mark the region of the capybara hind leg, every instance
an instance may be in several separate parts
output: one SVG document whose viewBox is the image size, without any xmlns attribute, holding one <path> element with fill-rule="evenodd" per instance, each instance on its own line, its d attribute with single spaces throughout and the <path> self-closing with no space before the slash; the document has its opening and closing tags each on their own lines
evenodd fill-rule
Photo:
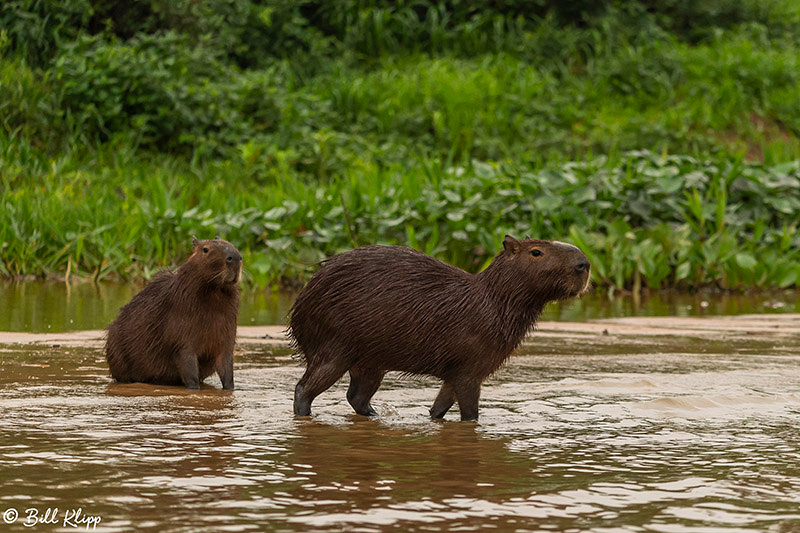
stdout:
<svg viewBox="0 0 800 533">
<path fill-rule="evenodd" d="M 227 353 L 221 358 L 218 359 L 216 369 L 221 381 L 223 389 L 230 390 L 234 390 L 233 363 L 233 354 L 232 351 Z"/>
<path fill-rule="evenodd" d="M 380 386 L 384 373 L 379 371 L 370 371 L 358 368 L 352 368 L 350 371 L 350 385 L 348 389 L 347 396 L 348 401 L 357 414 L 368 416 L 377 416 L 377 413 L 370 404 L 370 400 Z"/>
<path fill-rule="evenodd" d="M 477 421 L 478 417 L 478 408 L 481 384 L 480 382 L 467 381 L 454 384 L 454 390 L 459 406 L 462 421 Z"/>
<path fill-rule="evenodd" d="M 444 382 L 441 387 L 439 392 L 430 410 L 430 416 L 435 419 L 443 418 L 447 411 L 451 408 L 455 401 L 455 394 L 452 387 L 449 383 Z"/>
<path fill-rule="evenodd" d="M 199 389 L 200 385 L 199 370 L 198 361 L 197 357 L 193 351 L 186 349 L 180 352 L 177 363 L 178 363 L 178 371 L 182 381 L 185 386 L 190 389 Z"/>
<path fill-rule="evenodd" d="M 346 371 L 346 367 L 332 363 L 326 363 L 318 366 L 309 366 L 304 374 L 296 386 L 294 398 L 294 412 L 295 416 L 309 416 L 311 413 L 311 404 L 317 396 L 332 386 Z"/>
</svg>

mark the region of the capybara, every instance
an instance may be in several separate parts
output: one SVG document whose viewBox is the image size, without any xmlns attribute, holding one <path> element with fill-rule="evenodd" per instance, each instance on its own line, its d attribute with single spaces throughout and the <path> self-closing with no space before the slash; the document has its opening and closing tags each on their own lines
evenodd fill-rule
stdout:
<svg viewBox="0 0 800 533">
<path fill-rule="evenodd" d="M 369 403 L 387 371 L 398 371 L 411 375 L 432 375 L 444 381 L 430 411 L 432 418 L 442 418 L 454 402 L 458 401 L 462 420 L 477 420 L 481 383 L 508 358 L 549 302 L 578 296 L 589 287 L 590 262 L 578 248 L 566 243 L 530 239 L 518 240 L 506 235 L 502 250 L 484 271 L 473 275 L 412 249 L 395 246 L 365 246 L 328 258 L 300 293 L 291 310 L 289 333 L 296 350 L 304 356 L 307 367 L 295 390 L 294 413 L 298 416 L 310 415 L 312 401 L 349 370 L 350 380 L 347 398 L 356 413 L 369 416 L 377 414 Z"/>
<path fill-rule="evenodd" d="M 239 302 L 239 283 L 242 265 L 241 253 L 230 243 L 217 237 L 213 240 L 199 241 L 194 237 L 192 254 L 177 270 L 160 273 L 126 305 L 121 309 L 117 318 L 108 328 L 105 351 L 111 374 L 118 381 L 123 383 L 140 382 L 159 384 L 182 384 L 191 389 L 198 389 L 203 380 L 217 371 L 224 389 L 234 389 L 233 358 Z"/>
</svg>

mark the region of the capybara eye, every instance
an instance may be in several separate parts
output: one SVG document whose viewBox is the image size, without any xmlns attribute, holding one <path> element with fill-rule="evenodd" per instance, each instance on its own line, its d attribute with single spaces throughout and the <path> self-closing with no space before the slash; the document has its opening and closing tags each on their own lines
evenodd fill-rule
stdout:
<svg viewBox="0 0 800 533">
<path fill-rule="evenodd" d="M 203 253 L 208 253 L 209 249 L 206 247 L 203 248 Z"/>
<path fill-rule="evenodd" d="M 531 256 L 536 257 L 538 257 L 543 256 L 543 252 L 541 250 L 537 249 L 534 249 L 529 252 Z"/>
</svg>

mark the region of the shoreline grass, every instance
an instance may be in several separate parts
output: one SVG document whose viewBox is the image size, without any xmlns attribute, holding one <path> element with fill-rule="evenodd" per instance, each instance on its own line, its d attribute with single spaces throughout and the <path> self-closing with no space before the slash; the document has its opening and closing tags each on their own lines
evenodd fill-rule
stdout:
<svg viewBox="0 0 800 533">
<path fill-rule="evenodd" d="M 161 265 L 172 265 L 185 256 L 191 236 L 208 237 L 218 234 L 235 243 L 243 253 L 252 284 L 299 283 L 310 274 L 309 267 L 325 257 L 361 244 L 405 244 L 472 271 L 482 269 L 496 252 L 505 233 L 570 240 L 585 250 L 592 263 L 595 284 L 617 290 L 716 287 L 726 289 L 799 286 L 800 282 L 800 162 L 769 166 L 721 157 L 706 159 L 633 151 L 611 159 L 602 156 L 582 161 L 536 167 L 511 160 L 450 166 L 420 158 L 414 167 L 363 162 L 342 179 L 333 179 L 324 184 L 307 184 L 301 179 L 283 179 L 264 187 L 239 178 L 243 169 L 221 161 L 198 170 L 184 164 L 139 161 L 133 152 L 126 158 L 115 152 L 116 164 L 102 158 L 83 168 L 54 165 L 32 183 L 3 191 L 0 201 L 5 208 L 0 216 L 0 241 L 3 247 L 2 276 L 86 275 L 96 279 L 149 278 Z"/>
</svg>

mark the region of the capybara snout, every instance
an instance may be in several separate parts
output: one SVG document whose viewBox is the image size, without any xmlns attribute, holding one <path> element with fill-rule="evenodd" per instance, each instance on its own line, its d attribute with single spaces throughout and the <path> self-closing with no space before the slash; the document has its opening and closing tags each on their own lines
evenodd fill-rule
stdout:
<svg viewBox="0 0 800 533">
<path fill-rule="evenodd" d="M 237 283 L 241 275 L 242 263 L 242 257 L 240 253 L 232 244 L 217 237 L 212 241 L 199 241 L 195 238 L 193 241 L 194 252 L 192 257 L 198 256 L 198 261 L 202 256 L 202 260 L 206 265 L 206 269 L 215 271 L 217 274 L 211 277 L 211 281 L 218 284 Z"/>
<path fill-rule="evenodd" d="M 388 371 L 437 376 L 443 383 L 430 411 L 433 418 L 441 418 L 457 400 L 463 420 L 477 419 L 481 383 L 506 360 L 549 302 L 574 297 L 588 290 L 591 265 L 579 248 L 567 243 L 529 239 L 518 240 L 506 235 L 502 250 L 482 273 L 473 275 L 414 250 L 395 246 L 367 246 L 339 254 L 325 261 L 297 298 L 291 312 L 289 331 L 295 347 L 303 356 L 308 367 L 295 388 L 294 413 L 300 416 L 310 415 L 312 400 L 349 371 L 348 401 L 358 414 L 375 415 L 370 401 Z"/>
</svg>

